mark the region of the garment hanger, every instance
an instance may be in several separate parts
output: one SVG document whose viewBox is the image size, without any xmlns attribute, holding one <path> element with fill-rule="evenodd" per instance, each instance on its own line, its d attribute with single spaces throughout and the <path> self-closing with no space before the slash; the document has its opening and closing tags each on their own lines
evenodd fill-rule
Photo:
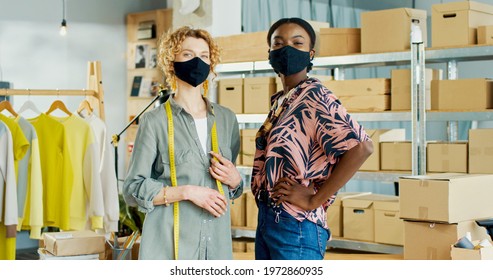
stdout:
<svg viewBox="0 0 493 280">
<path fill-rule="evenodd" d="M 18 114 L 21 114 L 27 110 L 30 110 L 37 114 L 41 114 L 40 110 L 37 108 L 35 104 L 30 100 L 26 100 L 28 101 L 24 102 L 20 109 L 18 110 Z"/>
<path fill-rule="evenodd" d="M 7 110 L 12 116 L 17 117 L 18 115 L 13 108 L 10 102 L 5 100 L 0 102 L 0 112 L 4 110 Z"/>
<path fill-rule="evenodd" d="M 90 103 L 85 99 L 79 104 L 78 110 L 77 108 L 77 113 L 80 115 L 85 109 L 89 115 L 93 113 L 93 109 Z"/>
<path fill-rule="evenodd" d="M 68 115 L 71 116 L 72 114 L 66 107 L 64 103 L 60 100 L 55 100 L 51 105 L 50 107 L 46 113 L 48 115 L 57 109 L 61 110 L 62 111 Z"/>
</svg>

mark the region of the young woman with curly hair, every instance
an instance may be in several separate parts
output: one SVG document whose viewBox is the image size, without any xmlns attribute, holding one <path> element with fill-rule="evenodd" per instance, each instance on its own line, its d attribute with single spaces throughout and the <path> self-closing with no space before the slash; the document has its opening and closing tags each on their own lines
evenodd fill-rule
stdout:
<svg viewBox="0 0 493 280">
<path fill-rule="evenodd" d="M 125 201 L 146 214 L 140 245 L 139 259 L 232 259 L 232 246 L 230 220 L 229 201 L 241 195 L 243 188 L 241 177 L 234 164 L 239 151 L 239 129 L 236 117 L 231 110 L 211 102 L 206 98 L 208 77 L 219 61 L 219 50 L 211 35 L 205 30 L 183 27 L 163 35 L 159 45 L 158 64 L 166 76 L 166 80 L 173 93 L 164 104 L 142 115 L 139 121 L 139 127 L 123 189 Z"/>
</svg>

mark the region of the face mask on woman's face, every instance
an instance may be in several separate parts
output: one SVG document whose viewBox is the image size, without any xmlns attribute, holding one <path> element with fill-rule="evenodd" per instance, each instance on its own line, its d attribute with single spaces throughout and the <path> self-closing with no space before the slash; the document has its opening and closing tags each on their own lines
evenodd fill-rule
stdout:
<svg viewBox="0 0 493 280">
<path fill-rule="evenodd" d="M 310 63 L 310 52 L 302 51 L 290 46 L 285 46 L 281 48 L 276 50 L 271 50 L 269 54 L 269 61 L 276 73 L 282 73 L 285 77 L 299 72 L 306 68 Z"/>
<path fill-rule="evenodd" d="M 201 59 L 198 56 L 190 60 L 182 62 L 174 62 L 174 70 L 177 77 L 187 83 L 195 87 L 203 83 L 207 78 L 209 74 L 210 70 L 210 65 L 206 63 Z"/>
</svg>

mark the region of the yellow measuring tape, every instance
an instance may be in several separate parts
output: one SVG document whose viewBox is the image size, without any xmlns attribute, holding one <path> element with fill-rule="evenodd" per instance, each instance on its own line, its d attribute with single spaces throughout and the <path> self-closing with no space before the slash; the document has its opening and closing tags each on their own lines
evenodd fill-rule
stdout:
<svg viewBox="0 0 493 280">
<path fill-rule="evenodd" d="M 165 106 L 168 124 L 168 142 L 170 165 L 171 178 L 172 188 L 177 186 L 176 170 L 174 148 L 174 128 L 173 123 L 172 112 L 169 99 L 165 104 Z M 179 202 L 174 202 L 173 205 L 174 215 L 174 256 L 175 260 L 178 260 L 179 244 Z M 217 134 L 216 122 L 214 121 L 211 133 L 212 135 L 212 147 L 214 152 L 219 153 L 219 149 L 218 145 Z M 224 196 L 224 192 L 222 187 L 222 183 L 216 179 L 216 182 L 220 193 Z"/>
</svg>

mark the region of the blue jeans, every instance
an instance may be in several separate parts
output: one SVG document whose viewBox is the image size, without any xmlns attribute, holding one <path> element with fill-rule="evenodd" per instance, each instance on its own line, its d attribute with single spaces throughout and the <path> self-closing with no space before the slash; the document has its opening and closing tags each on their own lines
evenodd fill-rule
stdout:
<svg viewBox="0 0 493 280">
<path fill-rule="evenodd" d="M 281 211 L 276 222 L 276 218 L 277 214 L 272 207 L 268 207 L 266 202 L 260 201 L 257 203 L 259 208 L 258 219 L 258 223 L 255 240 L 255 260 L 322 260 L 325 254 L 326 246 L 330 231 L 310 221 L 306 220 L 300 222 L 293 217 L 288 213 L 280 208 L 277 212 Z"/>
</svg>

